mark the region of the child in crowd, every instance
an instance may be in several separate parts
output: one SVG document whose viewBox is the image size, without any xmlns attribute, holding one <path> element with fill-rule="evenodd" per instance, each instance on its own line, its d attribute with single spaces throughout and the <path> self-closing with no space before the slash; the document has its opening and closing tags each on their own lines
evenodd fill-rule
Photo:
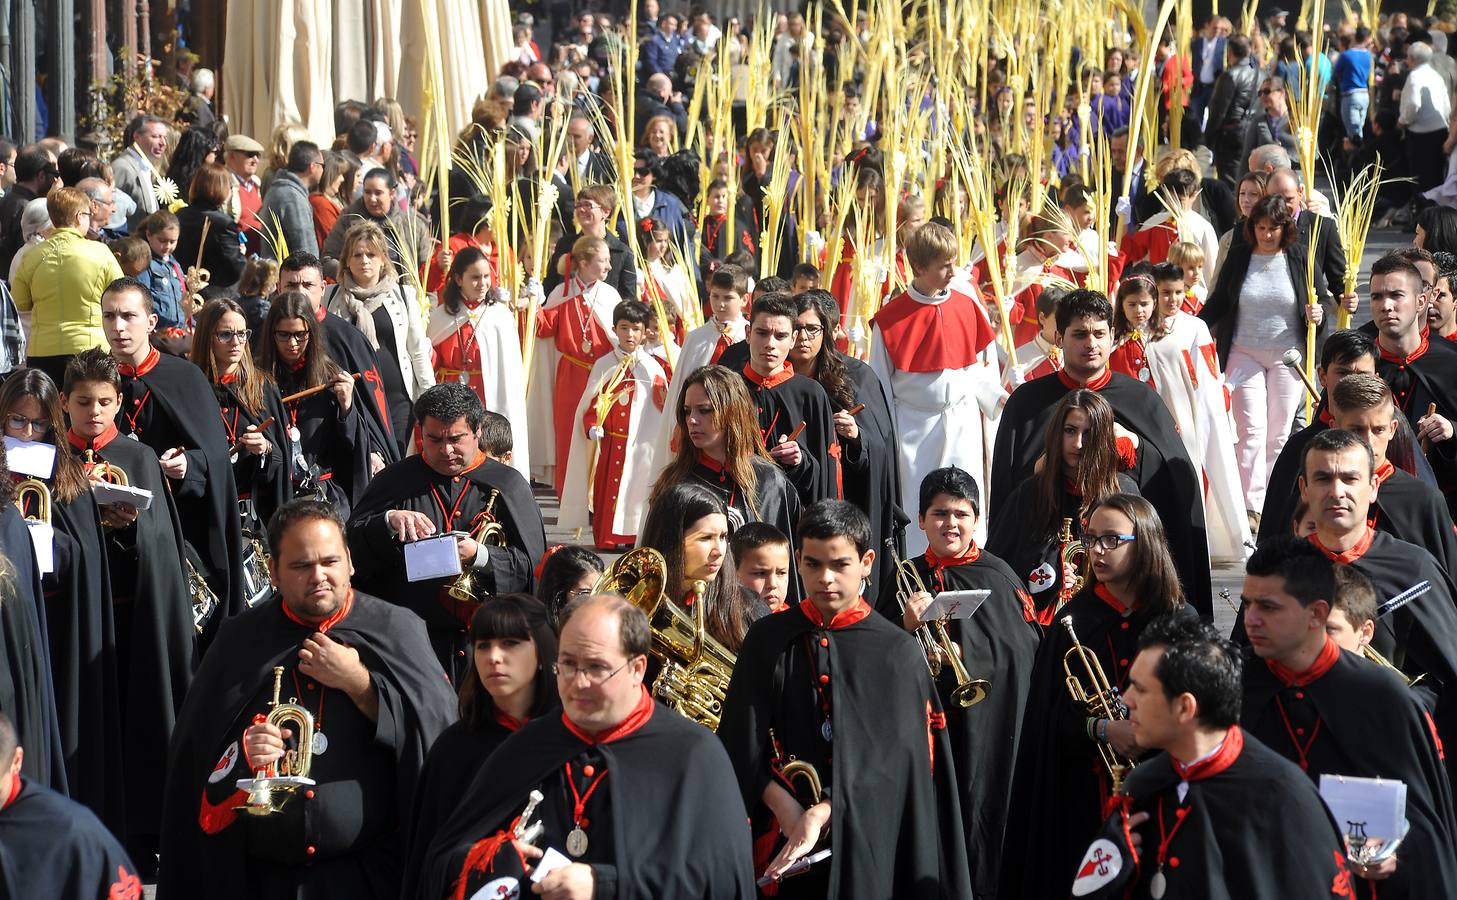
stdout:
<svg viewBox="0 0 1457 900">
<path fill-rule="evenodd" d="M 787 609 L 791 578 L 791 550 L 788 538 L 772 525 L 760 522 L 749 522 L 734 531 L 730 540 L 731 551 L 740 584 L 754 592 L 767 604 L 771 613 Z"/>
</svg>

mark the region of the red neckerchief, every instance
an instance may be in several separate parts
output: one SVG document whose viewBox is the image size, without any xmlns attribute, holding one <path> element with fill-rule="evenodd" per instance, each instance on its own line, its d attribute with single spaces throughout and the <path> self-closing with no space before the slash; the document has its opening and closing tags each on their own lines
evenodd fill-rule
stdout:
<svg viewBox="0 0 1457 900">
<path fill-rule="evenodd" d="M 1384 460 L 1375 468 L 1375 474 L 1378 480 L 1378 484 L 1384 484 L 1387 480 L 1393 476 L 1395 469 L 1394 465 L 1388 460 Z"/>
<path fill-rule="evenodd" d="M 1132 607 L 1128 607 L 1119 599 L 1112 594 L 1104 584 L 1099 583 L 1094 586 L 1094 592 L 1096 596 L 1121 616 L 1125 616 L 1132 612 Z"/>
<path fill-rule="evenodd" d="M 1368 523 L 1365 533 L 1358 543 L 1349 550 L 1338 553 L 1327 548 L 1320 542 L 1318 534 L 1312 533 L 1307 539 L 1326 556 L 1334 562 L 1350 565 L 1362 558 L 1373 542 L 1376 532 Z"/>
<path fill-rule="evenodd" d="M 1399 356 L 1386 350 L 1378 339 L 1377 345 L 1379 353 L 1382 360 L 1404 367 L 1425 355 L 1429 348 L 1428 331 L 1423 329 L 1418 347 L 1410 354 L 1406 356 Z"/>
<path fill-rule="evenodd" d="M 328 312 L 326 306 L 320 305 L 315 310 L 315 317 L 317 321 L 321 323 L 324 322 Z"/>
<path fill-rule="evenodd" d="M 13 780 L 13 785 L 8 797 L 3 804 L 0 804 L 0 810 L 5 809 L 12 805 L 17 798 L 21 790 L 22 784 L 22 778 L 17 774 Z"/>
<path fill-rule="evenodd" d="M 1079 382 L 1070 375 L 1065 368 L 1058 370 L 1057 375 L 1059 380 L 1068 390 L 1087 389 L 1096 391 L 1102 389 L 1111 381 L 1112 371 L 1110 367 L 1106 367 L 1100 375 L 1085 383 Z"/>
<path fill-rule="evenodd" d="M 1217 751 L 1208 758 L 1186 765 L 1169 756 L 1170 762 L 1176 774 L 1185 782 L 1195 782 L 1213 777 L 1227 770 L 1241 755 L 1244 743 L 1242 729 L 1237 725 L 1233 725 L 1229 729 L 1223 742 Z"/>
<path fill-rule="evenodd" d="M 645 686 L 641 686 L 641 694 L 637 705 L 623 721 L 598 735 L 594 736 L 585 733 L 572 722 L 564 711 L 562 715 L 562 722 L 570 732 L 580 740 L 590 745 L 599 745 L 613 742 L 640 730 L 652 717 L 655 704 Z"/>
<path fill-rule="evenodd" d="M 292 362 L 281 360 L 289 371 L 295 373 L 302 371 L 307 364 L 307 353 L 301 354 L 298 359 Z"/>
<path fill-rule="evenodd" d="M 108 428 L 95 438 L 90 440 L 78 435 L 73 430 L 68 430 L 66 434 L 68 442 L 79 451 L 91 450 L 96 451 L 102 450 L 118 436 L 119 432 L 113 422 Z"/>
<path fill-rule="evenodd" d="M 219 383 L 225 385 L 236 384 L 240 382 L 240 375 L 236 372 L 228 372 L 220 376 Z"/>
<path fill-rule="evenodd" d="M 1328 408 L 1326 409 L 1322 409 L 1319 414 L 1319 421 L 1328 428 L 1334 428 L 1334 421 L 1331 413 Z"/>
<path fill-rule="evenodd" d="M 1447 334 L 1441 336 L 1448 341 L 1457 342 L 1457 329 Z"/>
<path fill-rule="evenodd" d="M 140 365 L 119 364 L 118 368 L 122 376 L 129 377 L 139 377 L 147 374 L 157 366 L 161 355 L 157 348 L 153 347 Z"/>
<path fill-rule="evenodd" d="M 858 598 L 853 606 L 839 612 L 826 624 L 820 611 L 809 598 L 800 601 L 800 609 L 811 622 L 817 626 L 829 630 L 835 630 L 855 624 L 867 618 L 873 612 L 863 598 Z"/>
<path fill-rule="evenodd" d="M 980 558 L 982 550 L 973 542 L 968 551 L 963 556 L 945 558 L 941 557 L 929 548 L 925 551 L 924 558 L 929 568 L 931 577 L 936 580 L 938 590 L 945 590 L 944 571 L 949 568 L 953 568 L 974 563 Z"/>
<path fill-rule="evenodd" d="M 1264 660 L 1267 667 L 1286 687 L 1305 687 L 1327 674 L 1340 657 L 1340 648 L 1328 634 L 1325 643 L 1317 656 L 1310 666 L 1302 672 L 1294 672 L 1274 660 Z"/>
<path fill-rule="evenodd" d="M 519 731 L 526 723 L 530 721 L 529 717 L 519 719 L 501 711 L 497 710 L 494 717 L 496 722 L 509 731 L 514 732 Z"/>
<path fill-rule="evenodd" d="M 772 389 L 790 380 L 795 374 L 793 366 L 786 361 L 781 370 L 769 376 L 761 376 L 753 369 L 752 364 L 745 364 L 743 373 L 752 383 L 761 388 Z"/>
<path fill-rule="evenodd" d="M 344 619 L 352 609 L 354 598 L 354 591 L 352 587 L 348 591 L 345 599 L 338 610 L 323 622 L 317 624 L 305 621 L 300 618 L 288 607 L 287 603 L 281 603 L 280 607 L 288 618 L 295 623 L 311 629 L 318 633 L 326 633 L 335 625 Z"/>
</svg>

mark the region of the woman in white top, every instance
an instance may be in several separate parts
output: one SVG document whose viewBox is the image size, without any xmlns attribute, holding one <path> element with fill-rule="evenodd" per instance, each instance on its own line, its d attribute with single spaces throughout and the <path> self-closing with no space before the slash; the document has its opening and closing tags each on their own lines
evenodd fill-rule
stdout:
<svg viewBox="0 0 1457 900">
<path fill-rule="evenodd" d="M 1244 221 L 1243 234 L 1235 238 L 1200 317 L 1210 326 L 1231 396 L 1236 433 L 1236 455 L 1252 530 L 1257 528 L 1270 469 L 1288 437 L 1294 415 L 1304 396 L 1299 376 L 1280 361 L 1287 349 L 1304 347 L 1307 322 L 1320 326 L 1323 308 L 1310 297 L 1307 285 L 1307 245 L 1297 239 L 1299 231 L 1280 195 L 1269 195 L 1257 201 Z M 1327 292 L 1318 266 L 1315 270 L 1316 300 Z"/>
<path fill-rule="evenodd" d="M 413 400 L 434 383 L 430 344 L 425 336 L 419 298 L 413 287 L 400 281 L 388 256 L 386 238 L 381 228 L 372 222 L 362 222 L 351 227 L 346 234 L 340 258 L 339 283 L 328 291 L 327 308 L 359 328 L 374 347 L 393 431 L 404 450 L 411 427 Z"/>
</svg>

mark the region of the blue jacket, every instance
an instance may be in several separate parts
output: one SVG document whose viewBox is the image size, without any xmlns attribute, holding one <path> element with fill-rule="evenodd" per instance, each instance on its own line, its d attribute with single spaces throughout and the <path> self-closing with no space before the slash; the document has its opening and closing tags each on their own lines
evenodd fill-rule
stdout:
<svg viewBox="0 0 1457 900">
<path fill-rule="evenodd" d="M 654 74 L 672 74 L 676 60 L 682 49 L 682 45 L 676 36 L 672 38 L 665 37 L 661 31 L 656 31 L 642 49 L 641 56 L 642 74 L 644 78 Z"/>
<path fill-rule="evenodd" d="M 138 278 L 151 292 L 159 329 L 179 327 L 185 324 L 185 316 L 182 310 L 183 289 L 177 264 L 171 257 L 161 258 L 153 254 L 147 269 L 138 274 Z"/>
</svg>

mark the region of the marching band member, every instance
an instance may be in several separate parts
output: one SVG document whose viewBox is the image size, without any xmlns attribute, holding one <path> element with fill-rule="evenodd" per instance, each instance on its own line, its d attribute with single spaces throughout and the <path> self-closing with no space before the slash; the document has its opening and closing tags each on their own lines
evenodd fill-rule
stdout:
<svg viewBox="0 0 1457 900">
<path fill-rule="evenodd" d="M 1053 625 L 1037 651 L 1021 733 L 1002 858 L 1000 890 L 1008 897 L 1043 897 L 1063 893 L 1077 870 L 1077 858 L 1098 829 L 1106 799 L 1116 791 L 1103 752 L 1136 761 L 1143 752 L 1125 715 L 1101 715 L 1069 696 L 1064 667 L 1065 655 L 1073 647 L 1071 635 L 1060 623 Z M 1159 518 L 1151 505 L 1139 497 L 1115 493 L 1091 509 L 1084 539 L 1091 565 L 1084 587 L 1057 615 L 1071 619 L 1079 642 L 1101 667 L 1111 687 L 1121 692 L 1126 686 L 1139 635 L 1155 618 L 1170 612 L 1191 618 Z"/>
<path fill-rule="evenodd" d="M 235 614 L 244 607 L 241 524 L 227 438 L 219 408 L 205 374 L 185 360 L 160 353 L 150 345 L 148 336 L 157 326 L 150 293 L 135 279 L 119 279 L 108 286 L 101 299 L 103 327 L 112 357 L 118 362 L 123 382 L 118 429 L 149 446 L 157 454 L 177 504 L 179 523 L 208 587 L 221 600 L 221 609 L 204 624 L 204 639 L 210 640 L 223 616 Z"/>
<path fill-rule="evenodd" d="M 711 733 L 653 701 L 643 683 L 652 634 L 644 613 L 614 595 L 573 600 L 563 611 L 558 654 L 553 667 L 562 701 L 562 715 L 545 715 L 526 724 L 491 755 L 429 847 L 418 873 L 413 871 L 402 896 L 418 900 L 510 893 L 528 868 L 536 866 L 549 848 L 570 861 L 546 874 L 534 892 L 565 900 L 589 900 L 594 897 L 702 897 L 708 900 L 748 900 L 753 894 L 749 841 L 728 758 Z M 528 826 L 523 810 L 529 803 L 542 831 L 532 844 L 513 838 L 515 825 Z M 531 792 L 540 792 L 540 803 L 530 803 Z"/>
<path fill-rule="evenodd" d="M 752 521 L 733 529 L 730 541 L 730 553 L 735 564 L 737 577 L 741 585 L 759 597 L 772 612 L 780 612 L 788 607 L 788 597 L 791 580 L 792 553 L 788 537 L 771 525 Z"/>
<path fill-rule="evenodd" d="M 463 571 L 471 571 L 481 596 L 531 590 L 534 566 L 546 550 L 541 514 L 527 482 L 516 470 L 486 458 L 479 445 L 484 410 L 477 394 L 458 382 L 437 385 L 422 394 L 414 412 L 422 438 L 420 453 L 390 465 L 373 479 L 352 514 L 348 531 L 359 585 L 409 609 L 424 619 L 439 664 L 457 685 L 469 666 L 469 624 L 480 601 L 460 601 L 447 593 L 456 576 L 410 581 L 404 545 L 424 538 L 458 532 L 457 549 Z M 504 547 L 481 542 L 475 537 L 492 520 L 504 531 Z"/>
<path fill-rule="evenodd" d="M 425 334 L 431 346 L 437 384 L 452 380 L 468 384 L 480 397 L 487 410 L 524 424 L 527 420 L 526 388 L 521 357 L 521 341 L 517 321 L 510 304 L 497 295 L 497 280 L 490 258 L 479 247 L 467 246 L 457 252 L 444 279 L 440 302 L 431 311 Z M 525 477 L 530 474 L 529 429 L 523 428 L 514 436 L 511 465 Z"/>
<path fill-rule="evenodd" d="M 670 381 L 666 410 L 670 412 L 663 420 L 657 451 L 665 458 L 676 451 L 686 439 L 676 428 L 676 416 L 671 414 L 682 401 L 682 393 L 686 376 L 704 366 L 719 364 L 721 358 L 730 347 L 746 339 L 748 324 L 744 311 L 748 298 L 748 274 L 736 266 L 724 265 L 707 278 L 708 299 L 712 317 L 702 325 L 687 334 L 677 359 L 677 376 Z"/>
<path fill-rule="evenodd" d="M 536 579 L 536 596 L 547 608 L 554 626 L 558 621 L 561 610 L 573 600 L 590 595 L 606 567 L 601 557 L 587 547 L 557 544 L 548 549 L 539 564 Z"/>
<path fill-rule="evenodd" d="M 958 685 L 949 662 L 942 658 L 941 674 L 935 680 L 947 721 L 947 730 L 956 764 L 969 857 L 973 861 L 975 894 L 996 897 L 1003 834 L 1019 736 L 1040 631 L 1030 623 L 1031 601 L 1020 578 L 1002 560 L 978 547 L 973 536 L 981 508 L 975 480 L 963 470 L 947 467 L 930 472 L 921 484 L 918 523 L 929 541 L 926 553 L 910 562 L 925 590 L 906 597 L 902 623 L 909 632 L 932 623 L 921 618 L 936 595 L 942 592 L 985 589 L 991 592 L 970 618 L 949 620 L 944 626 L 970 677 L 990 682 L 983 699 L 969 707 L 961 705 L 955 693 Z"/>
<path fill-rule="evenodd" d="M 945 732 L 945 719 L 921 649 L 912 637 L 870 608 L 859 595 L 871 569 L 870 526 L 865 514 L 850 504 L 827 499 L 808 508 L 796 528 L 798 569 L 809 596 L 792 609 L 761 619 L 752 626 L 739 653 L 717 733 L 728 751 L 756 832 L 756 869 L 777 885 L 778 897 L 883 897 L 970 898 L 972 887 L 955 766 Z M 833 850 L 829 859 L 790 879 L 780 880 L 794 863 L 824 845 Z M 805 763 L 813 769 L 818 789 L 792 777 Z"/>
<path fill-rule="evenodd" d="M 1127 696 L 1131 727 L 1140 746 L 1161 750 L 1135 769 L 1102 832 L 1087 850 L 1072 885 L 1073 894 L 1101 899 L 1131 896 L 1139 900 L 1189 896 L 1356 898 L 1347 870 L 1342 839 L 1319 793 L 1297 768 L 1240 728 L 1240 657 L 1237 650 L 1203 620 L 1165 617 L 1151 624 L 1140 641 Z M 1248 816 L 1251 807 L 1280 811 L 1275 815 Z"/>
<path fill-rule="evenodd" d="M 452 697 L 434 659 L 421 621 L 398 607 L 350 587 L 351 556 L 338 513 L 327 504 L 297 498 L 280 509 L 269 524 L 270 572 L 279 595 L 228 621 L 202 664 L 178 720 L 169 760 L 158 898 L 320 895 L 379 898 L 397 897 L 404 867 L 400 850 L 426 752 L 452 717 Z M 249 790 L 236 786 L 241 778 L 298 773 L 299 755 L 311 761 L 306 773 L 314 783 L 291 793 L 273 789 L 274 814 L 248 814 Z M 303 709 L 312 721 L 269 722 L 270 698 L 275 695 Z"/>
</svg>

